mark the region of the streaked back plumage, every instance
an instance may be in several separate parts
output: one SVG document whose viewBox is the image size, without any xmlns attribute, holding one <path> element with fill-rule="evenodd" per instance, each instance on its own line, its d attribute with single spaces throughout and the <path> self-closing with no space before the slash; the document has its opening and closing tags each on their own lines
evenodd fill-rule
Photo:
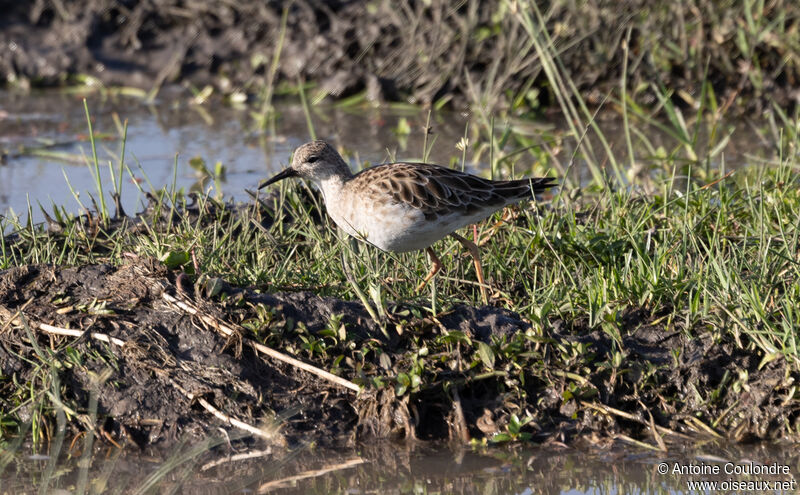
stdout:
<svg viewBox="0 0 800 495">
<path fill-rule="evenodd" d="M 470 217 L 481 210 L 492 209 L 487 213 L 527 197 L 533 200 L 532 193 L 537 193 L 555 185 L 551 178 L 541 178 L 494 181 L 456 170 L 430 164 L 401 162 L 375 166 L 359 173 L 346 183 L 346 187 L 363 191 L 377 198 L 383 195 L 388 195 L 396 202 L 418 209 L 425 215 L 426 220 L 434 220 L 441 216 L 459 213 Z"/>
</svg>

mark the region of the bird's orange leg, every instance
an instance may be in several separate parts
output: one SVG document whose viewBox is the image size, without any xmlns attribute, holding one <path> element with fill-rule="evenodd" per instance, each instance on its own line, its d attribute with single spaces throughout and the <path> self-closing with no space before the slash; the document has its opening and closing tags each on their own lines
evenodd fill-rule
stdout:
<svg viewBox="0 0 800 495">
<path fill-rule="evenodd" d="M 463 245 L 472 255 L 476 271 L 476 275 L 478 280 L 482 298 L 484 304 L 488 304 L 488 296 L 486 290 L 486 286 L 483 274 L 478 248 L 476 244 L 455 233 L 450 234 Z"/>
<path fill-rule="evenodd" d="M 431 247 L 425 248 L 430 258 L 432 265 L 430 270 L 423 281 L 419 285 L 416 289 L 417 292 L 420 292 L 433 277 L 442 267 L 442 263 L 441 262 L 434 252 Z"/>
</svg>

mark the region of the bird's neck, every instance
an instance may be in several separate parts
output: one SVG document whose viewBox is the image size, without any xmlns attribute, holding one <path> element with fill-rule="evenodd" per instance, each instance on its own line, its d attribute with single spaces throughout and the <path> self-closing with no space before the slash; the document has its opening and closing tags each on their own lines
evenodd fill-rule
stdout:
<svg viewBox="0 0 800 495">
<path fill-rule="evenodd" d="M 330 200 L 336 201 L 342 191 L 346 179 L 339 175 L 331 175 L 318 182 L 318 186 L 323 195 L 323 197 L 326 203 Z"/>
</svg>

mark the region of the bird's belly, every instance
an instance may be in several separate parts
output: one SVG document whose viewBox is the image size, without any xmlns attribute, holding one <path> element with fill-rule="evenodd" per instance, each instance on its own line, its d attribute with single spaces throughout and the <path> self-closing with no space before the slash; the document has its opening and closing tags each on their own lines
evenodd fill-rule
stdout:
<svg viewBox="0 0 800 495">
<path fill-rule="evenodd" d="M 369 204 L 365 201 L 354 201 L 348 204 L 340 202 L 338 207 L 329 209 L 329 214 L 336 224 L 349 235 L 368 242 L 385 251 L 402 252 L 423 249 L 450 232 L 432 231 L 421 210 L 395 203 L 382 204 L 375 202 Z"/>
<path fill-rule="evenodd" d="M 419 250 L 426 248 L 447 235 L 453 231 L 447 231 L 426 229 L 424 225 L 414 224 L 404 229 L 398 230 L 384 230 L 377 232 L 367 240 L 384 251 L 399 252 L 403 252 Z"/>
<path fill-rule="evenodd" d="M 470 216 L 453 214 L 428 220 L 420 210 L 409 206 L 395 203 L 384 205 L 358 203 L 344 206 L 350 207 L 328 210 L 334 222 L 348 234 L 373 245 L 385 251 L 404 252 L 424 249 L 458 229 L 482 219 L 488 215 L 480 213 Z"/>
</svg>

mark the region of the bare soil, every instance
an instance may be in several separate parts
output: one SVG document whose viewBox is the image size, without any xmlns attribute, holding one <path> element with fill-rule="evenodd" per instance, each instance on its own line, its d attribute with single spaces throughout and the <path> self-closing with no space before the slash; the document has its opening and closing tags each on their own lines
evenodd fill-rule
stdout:
<svg viewBox="0 0 800 495">
<path fill-rule="evenodd" d="M 373 353 L 369 360 L 392 376 L 392 366 L 407 359 L 412 340 L 428 339 L 455 329 L 478 341 L 489 341 L 490 336 L 511 336 L 530 327 L 520 316 L 501 308 L 457 306 L 441 316 L 436 323 L 426 318 L 413 320 L 404 334 L 385 336 L 360 304 L 303 292 L 264 294 L 249 288 L 227 287 L 225 301 L 205 299 L 199 290 L 193 297 L 186 276 L 167 271 L 159 262 L 137 259 L 119 267 L 103 264 L 66 268 L 40 265 L 15 267 L 0 273 L 0 324 L 21 309 L 34 334 L 18 324 L 7 325 L 0 336 L 1 408 L 12 409 L 15 383 L 44 384 L 42 369 L 59 377 L 61 399 L 81 414 L 87 414 L 92 390 L 98 399 L 98 433 L 107 439 L 140 447 L 169 445 L 180 439 L 218 434 L 219 428 L 236 431 L 196 402 L 199 396 L 233 418 L 274 431 L 273 444 L 290 445 L 312 441 L 325 446 L 349 445 L 378 438 L 460 439 L 485 437 L 507 425 L 510 411 L 519 410 L 531 414 L 535 421 L 525 428 L 538 442 L 626 436 L 651 439 L 650 424 L 691 435 L 691 417 L 720 418 L 714 429 L 735 440 L 792 439 L 784 427 L 800 424 L 798 403 L 782 404 L 788 377 L 800 378 L 778 359 L 759 367 L 762 356 L 713 337 L 688 338 L 684 332 L 665 333 L 663 326 L 647 324 L 657 318 L 643 310 L 630 312 L 623 318 L 630 328 L 623 341 L 627 354 L 623 373 L 612 373 L 602 364 L 615 346 L 605 333 L 587 330 L 581 322 L 554 322 L 541 366 L 525 370 L 524 397 L 511 395 L 500 375 L 481 378 L 440 368 L 438 378 L 399 398 L 392 386 L 377 388 L 368 384 L 359 394 L 282 363 L 260 356 L 235 338 L 226 338 L 209 326 L 165 302 L 164 292 L 189 300 L 221 321 L 237 323 L 253 317 L 255 306 L 269 307 L 284 329 L 287 342 L 301 344 L 289 329 L 303 323 L 312 335 L 326 328 L 331 314 L 340 314 L 357 347 L 377 341 L 388 360 Z M 590 343 L 594 359 L 582 358 L 574 370 L 585 378 L 585 386 L 576 391 L 573 380 L 547 366 L 559 345 Z M 127 342 L 122 348 L 84 336 L 78 338 L 49 335 L 35 328 L 38 323 L 102 333 Z M 744 372 L 750 374 L 745 391 L 722 390 L 717 401 L 708 400 L 708 394 Z M 343 364 L 339 374 L 348 379 L 358 379 L 356 369 Z M 585 403 L 609 406 L 623 413 L 602 413 Z M 69 425 L 75 435 L 85 427 L 78 416 Z M 18 417 L 25 422 L 33 412 L 23 408 Z M 104 381 L 96 379 L 107 369 L 111 371 Z"/>
<path fill-rule="evenodd" d="M 204 397 L 234 417 L 254 425 L 280 421 L 280 435 L 291 441 L 312 439 L 319 444 L 350 444 L 355 440 L 359 419 L 359 405 L 371 402 L 369 392 L 357 399 L 356 394 L 279 362 L 262 358 L 202 325 L 186 314 L 169 306 L 160 298 L 163 291 L 178 292 L 165 269 L 158 263 L 144 261 L 116 267 L 104 264 L 65 268 L 40 265 L 13 268 L 0 273 L 0 314 L 4 323 L 20 307 L 34 328 L 39 321 L 56 327 L 89 329 L 127 342 L 124 351 L 94 339 L 50 336 L 37 332 L 37 345 L 58 348 L 65 340 L 82 355 L 102 354 L 100 359 L 87 359 L 79 365 L 65 365 L 59 372 L 66 400 L 87 407 L 90 390 L 97 390 L 101 428 L 108 434 L 131 441 L 138 446 L 168 444 L 187 436 L 205 436 L 222 424 L 179 391 L 175 384 L 195 395 Z M 381 334 L 361 304 L 318 296 L 309 292 L 258 294 L 251 290 L 232 290 L 251 303 L 274 308 L 285 322 L 302 322 L 313 334 L 325 328 L 331 314 L 345 314 L 342 323 L 357 330 L 363 341 Z M 5 378 L 13 376 L 20 382 L 31 381 L 40 361 L 24 327 L 3 331 L 0 346 L 0 367 Z M 506 331 L 526 325 L 521 321 L 508 318 L 506 310 L 488 308 L 479 312 L 471 307 L 461 315 L 444 318 L 452 328 L 473 329 L 483 336 L 495 329 Z M 385 436 L 397 428 L 391 424 L 374 425 L 365 430 Z M 63 308 L 82 308 L 101 300 L 108 314 L 86 314 L 92 310 Z M 114 369 L 110 379 L 98 384 L 93 378 L 109 366 Z M 229 308 L 233 320 L 241 320 L 243 311 Z M 224 304 L 214 312 L 225 314 Z M 64 359 L 63 347 L 57 358 Z M 8 392 L 13 384 L 5 383 Z"/>
</svg>

